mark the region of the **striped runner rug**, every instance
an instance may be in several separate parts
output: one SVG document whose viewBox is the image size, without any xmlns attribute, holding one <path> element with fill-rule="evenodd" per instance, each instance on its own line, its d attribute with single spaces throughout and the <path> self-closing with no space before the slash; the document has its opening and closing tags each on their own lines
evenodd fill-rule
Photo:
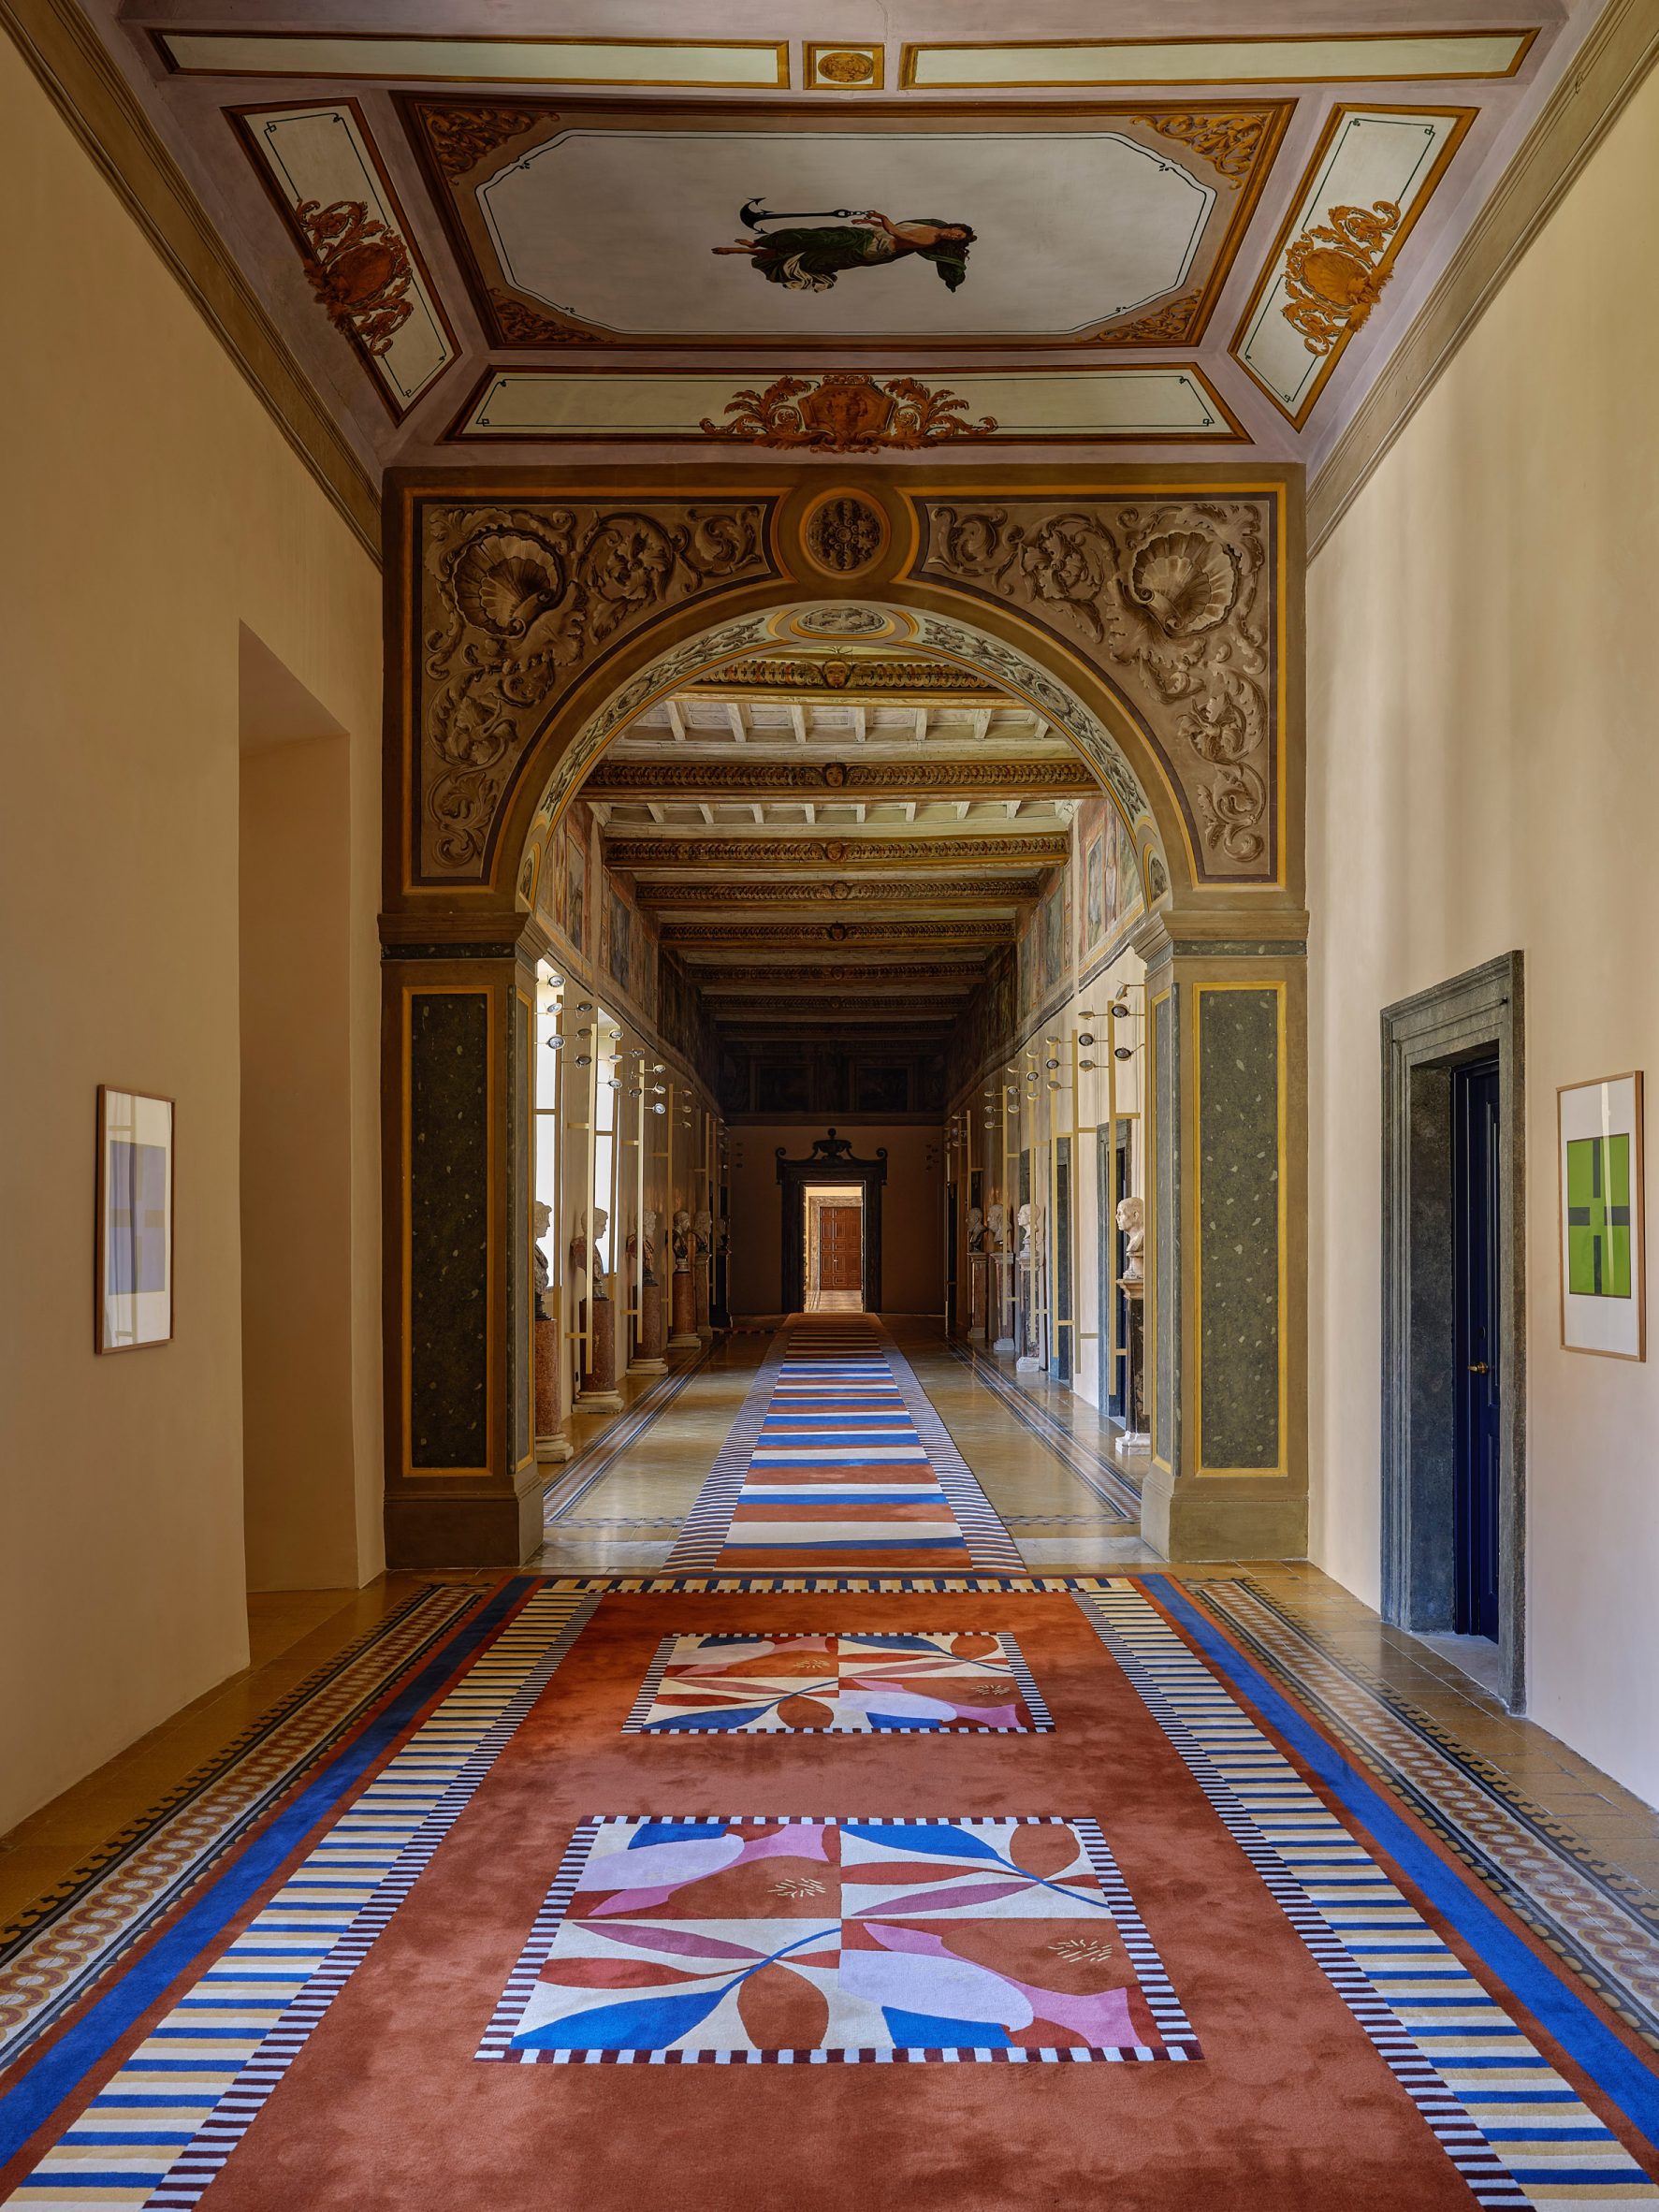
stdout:
<svg viewBox="0 0 1659 2212">
<path fill-rule="evenodd" d="M 1024 1572 L 1022 1557 L 899 1352 L 875 1317 L 796 1317 L 779 1332 L 662 1571 L 910 1573 Z"/>
</svg>

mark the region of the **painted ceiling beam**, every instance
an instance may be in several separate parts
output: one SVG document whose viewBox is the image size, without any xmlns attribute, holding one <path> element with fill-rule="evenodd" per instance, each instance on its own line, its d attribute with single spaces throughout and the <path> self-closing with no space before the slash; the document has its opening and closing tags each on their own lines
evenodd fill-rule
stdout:
<svg viewBox="0 0 1659 2212">
<path fill-rule="evenodd" d="M 866 833 L 843 838 L 697 835 L 611 836 L 605 839 L 605 857 L 611 866 L 648 873 L 666 869 L 797 867 L 803 866 L 862 870 L 869 868 L 961 868 L 972 866 L 1041 866 L 1063 863 L 1070 855 L 1070 836 L 1050 828 L 1015 835 L 979 836 L 955 831 L 944 836 L 887 837 Z"/>
<path fill-rule="evenodd" d="M 735 799 L 745 802 L 759 798 L 836 794 L 844 802 L 964 797 L 996 799 L 1046 795 L 1087 797 L 1101 788 L 1090 768 L 1076 755 L 1039 759 L 913 759 L 824 762 L 761 758 L 750 753 L 743 759 L 637 761 L 613 754 L 598 763 L 584 784 L 584 796 L 601 799 Z"/>
</svg>

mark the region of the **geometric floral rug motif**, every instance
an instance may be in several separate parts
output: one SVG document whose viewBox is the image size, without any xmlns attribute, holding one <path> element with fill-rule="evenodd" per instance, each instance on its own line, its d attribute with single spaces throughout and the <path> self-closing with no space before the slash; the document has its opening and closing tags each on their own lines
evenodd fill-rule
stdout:
<svg viewBox="0 0 1659 2212">
<path fill-rule="evenodd" d="M 909 1820 L 608 1817 L 580 1824 L 476 2057 L 509 2062 L 880 2062 L 939 2060 L 970 2052 L 980 2060 L 1192 2060 L 1202 2055 L 1097 1825 L 1048 1817 Z"/>
<path fill-rule="evenodd" d="M 948 1631 L 782 1636 L 689 1635 L 662 1639 L 625 1726 L 624 1733 L 998 1733 L 1051 1731 L 1052 1721 L 1013 1637 L 990 1632 Z"/>
</svg>

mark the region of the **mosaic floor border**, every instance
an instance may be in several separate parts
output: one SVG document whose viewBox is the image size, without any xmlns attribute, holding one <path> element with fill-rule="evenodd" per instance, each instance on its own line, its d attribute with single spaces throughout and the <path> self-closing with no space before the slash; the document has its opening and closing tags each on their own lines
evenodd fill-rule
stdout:
<svg viewBox="0 0 1659 2212">
<path fill-rule="evenodd" d="M 193 1890 L 223 1857 L 480 1601 L 477 1589 L 434 1584 L 415 1592 L 394 1610 L 288 1692 L 172 1790 L 119 1830 L 0 1930 L 0 2069 L 30 2049 L 127 1950 Z"/>
<path fill-rule="evenodd" d="M 1604 1859 L 1570 1827 L 1534 1801 L 1492 1762 L 1461 1743 L 1454 1733 L 1352 1657 L 1332 1648 L 1317 1630 L 1292 1618 L 1259 1582 L 1244 1577 L 1206 1581 L 1191 1594 L 1215 1615 L 1268 1672 L 1286 1683 L 1344 1746 L 1378 1776 L 1650 2045 L 1659 2051 L 1659 1899 Z"/>
</svg>

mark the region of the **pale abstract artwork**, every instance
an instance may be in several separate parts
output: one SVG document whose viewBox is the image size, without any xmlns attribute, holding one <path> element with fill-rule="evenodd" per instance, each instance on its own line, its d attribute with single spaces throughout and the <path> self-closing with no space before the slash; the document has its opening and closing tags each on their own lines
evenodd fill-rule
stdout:
<svg viewBox="0 0 1659 2212">
<path fill-rule="evenodd" d="M 173 1109 L 170 1100 L 100 1086 L 98 1097 L 96 1350 L 109 1352 L 164 1343 L 172 1335 L 172 1230 Z"/>
</svg>

